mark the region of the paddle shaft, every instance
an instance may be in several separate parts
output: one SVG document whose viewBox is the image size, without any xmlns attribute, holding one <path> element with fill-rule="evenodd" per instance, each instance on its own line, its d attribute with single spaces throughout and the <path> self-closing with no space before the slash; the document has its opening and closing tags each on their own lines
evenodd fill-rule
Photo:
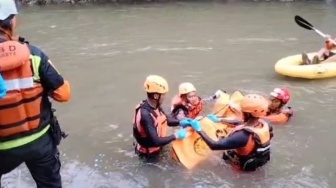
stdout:
<svg viewBox="0 0 336 188">
<path fill-rule="evenodd" d="M 336 40 L 335 42 L 332 38 L 328 37 L 327 36 L 327 35 L 317 29 L 313 27 L 312 29 L 318 34 L 324 38 L 329 40 L 328 41 L 332 42 L 335 46 L 336 44 Z"/>
<path fill-rule="evenodd" d="M 295 21 L 300 27 L 310 30 L 314 30 L 314 31 L 325 39 L 329 39 L 327 40 L 331 42 L 335 45 L 336 45 L 336 43 L 333 39 L 329 37 L 325 34 L 319 30 L 314 27 L 311 23 L 304 19 L 300 16 L 296 15 L 294 19 L 295 19 Z"/>
</svg>

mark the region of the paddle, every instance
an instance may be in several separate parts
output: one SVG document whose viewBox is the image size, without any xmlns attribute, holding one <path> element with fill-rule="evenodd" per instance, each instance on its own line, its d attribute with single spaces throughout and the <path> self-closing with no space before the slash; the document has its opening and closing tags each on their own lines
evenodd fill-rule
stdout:
<svg viewBox="0 0 336 188">
<path fill-rule="evenodd" d="M 336 42 L 328 36 L 322 32 L 315 28 L 314 27 L 313 25 L 306 20 L 301 17 L 297 15 L 294 18 L 295 22 L 300 26 L 303 28 L 307 29 L 308 30 L 313 30 L 318 34 L 324 38 L 326 39 L 326 38 L 335 45 L 336 45 Z"/>
</svg>

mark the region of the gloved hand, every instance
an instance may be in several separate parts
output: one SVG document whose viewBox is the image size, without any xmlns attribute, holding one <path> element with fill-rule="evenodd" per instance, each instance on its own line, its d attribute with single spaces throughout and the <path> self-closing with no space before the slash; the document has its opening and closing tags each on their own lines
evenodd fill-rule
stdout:
<svg viewBox="0 0 336 188">
<path fill-rule="evenodd" d="M 1 75 L 0 73 L 0 99 L 6 96 L 7 92 L 7 89 L 6 84 L 2 76 Z"/>
<path fill-rule="evenodd" d="M 190 118 L 186 118 L 182 120 L 178 123 L 184 128 L 191 125 L 192 119 Z"/>
<path fill-rule="evenodd" d="M 222 120 L 215 115 L 213 114 L 208 114 L 207 117 L 212 121 L 216 123 L 222 122 L 220 121 Z"/>
<path fill-rule="evenodd" d="M 217 90 L 214 95 L 214 99 L 218 99 L 219 98 L 221 93 L 224 92 L 225 94 L 225 91 L 224 91 L 220 89 L 221 90 Z"/>
<path fill-rule="evenodd" d="M 197 116 L 194 120 L 197 120 L 198 121 L 204 118 L 204 117 L 200 115 L 201 116 Z"/>
<path fill-rule="evenodd" d="M 228 106 L 233 110 L 236 111 L 240 111 L 240 106 L 235 102 L 231 100 L 228 102 Z"/>
<path fill-rule="evenodd" d="M 181 140 L 187 137 L 187 131 L 184 129 L 179 129 L 178 131 L 174 133 L 176 139 L 180 139 Z"/>
<path fill-rule="evenodd" d="M 220 97 L 220 95 L 221 91 L 219 90 L 217 90 L 214 95 L 215 95 L 215 97 L 216 99 Z"/>
<path fill-rule="evenodd" d="M 191 123 L 192 128 L 197 131 L 201 131 L 202 129 L 200 122 L 196 120 L 193 120 Z"/>
<path fill-rule="evenodd" d="M 282 110 L 281 113 L 288 114 L 286 115 L 292 116 L 294 112 L 293 111 L 291 108 L 286 108 Z"/>
</svg>

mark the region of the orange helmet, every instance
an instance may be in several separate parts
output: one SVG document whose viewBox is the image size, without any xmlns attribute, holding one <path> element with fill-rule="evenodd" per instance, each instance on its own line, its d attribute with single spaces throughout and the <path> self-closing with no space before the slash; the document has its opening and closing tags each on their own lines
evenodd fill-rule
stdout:
<svg viewBox="0 0 336 188">
<path fill-rule="evenodd" d="M 256 94 L 249 94 L 245 96 L 241 103 L 241 108 L 242 112 L 250 113 L 253 116 L 258 118 L 259 117 L 265 116 L 267 112 L 269 103 L 267 99 L 260 95 Z"/>
</svg>

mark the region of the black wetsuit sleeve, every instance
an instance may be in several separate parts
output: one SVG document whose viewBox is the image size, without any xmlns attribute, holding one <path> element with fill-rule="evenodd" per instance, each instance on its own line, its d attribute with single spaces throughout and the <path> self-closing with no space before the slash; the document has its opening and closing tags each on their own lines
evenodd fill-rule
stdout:
<svg viewBox="0 0 336 188">
<path fill-rule="evenodd" d="M 155 127 L 155 123 L 152 117 L 149 112 L 145 110 L 141 110 L 141 115 L 140 124 L 144 126 L 143 127 L 148 135 L 148 136 L 150 143 L 148 147 L 161 147 L 168 144 L 174 140 L 175 140 L 175 136 L 173 135 L 166 137 L 159 137 L 157 130 Z"/>
<path fill-rule="evenodd" d="M 212 150 L 225 150 L 241 148 L 245 146 L 246 146 L 247 143 L 249 139 L 250 133 L 247 132 L 243 130 L 242 130 L 234 133 L 230 136 L 223 139 L 218 140 L 220 141 L 215 141 L 210 138 L 204 131 L 200 131 L 198 132 L 203 139 L 210 148 Z"/>
<path fill-rule="evenodd" d="M 167 119 L 167 125 L 171 127 L 179 126 L 180 124 L 179 123 L 180 121 L 176 118 L 171 115 L 169 115 L 163 111 L 161 112 L 164 113 Z"/>
</svg>

